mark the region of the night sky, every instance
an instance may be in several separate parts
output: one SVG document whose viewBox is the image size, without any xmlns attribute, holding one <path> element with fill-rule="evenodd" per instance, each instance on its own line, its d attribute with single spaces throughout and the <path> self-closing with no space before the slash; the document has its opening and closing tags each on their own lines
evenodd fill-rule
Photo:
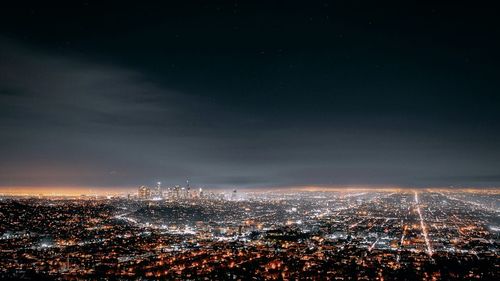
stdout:
<svg viewBox="0 0 500 281">
<path fill-rule="evenodd" d="M 302 1 L 185 1 L 164 1 L 163 6 L 117 1 L 113 4 L 104 4 L 100 1 L 76 1 L 63 5 L 19 3 L 2 5 L 0 11 L 0 187 L 39 186 L 128 187 L 163 181 L 166 185 L 181 184 L 188 178 L 195 185 L 210 187 L 337 186 L 345 185 L 423 187 L 434 186 L 491 187 L 500 185 L 500 46 L 499 9 L 476 1 L 442 1 L 426 4 L 421 1 Z"/>
</svg>

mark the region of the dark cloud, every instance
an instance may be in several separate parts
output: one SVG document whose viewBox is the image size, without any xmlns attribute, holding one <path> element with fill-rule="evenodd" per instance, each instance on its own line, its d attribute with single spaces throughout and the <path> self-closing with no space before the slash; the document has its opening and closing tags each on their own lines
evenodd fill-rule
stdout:
<svg viewBox="0 0 500 281">
<path fill-rule="evenodd" d="M 193 183 L 212 186 L 376 185 L 428 186 L 433 185 L 498 185 L 500 181 L 495 176 L 500 162 L 500 123 L 497 69 L 497 30 L 490 28 L 493 12 L 479 7 L 414 7 L 397 5 L 387 9 L 350 4 L 308 5 L 261 6 L 243 4 L 237 9 L 233 5 L 205 3 L 199 6 L 185 4 L 138 8 L 125 5 L 94 5 L 57 8 L 34 5 L 29 9 L 10 7 L 0 18 L 0 91 L 0 185 L 43 185 L 132 186 L 161 180 L 170 184 L 180 183 L 189 177 Z"/>
</svg>

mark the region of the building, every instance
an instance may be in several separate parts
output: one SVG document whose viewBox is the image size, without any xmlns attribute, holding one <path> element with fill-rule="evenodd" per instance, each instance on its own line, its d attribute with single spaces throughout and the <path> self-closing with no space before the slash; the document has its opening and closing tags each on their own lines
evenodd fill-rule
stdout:
<svg viewBox="0 0 500 281">
<path fill-rule="evenodd" d="M 149 187 L 145 186 L 140 186 L 138 191 L 138 195 L 139 199 L 149 199 L 151 196 L 151 191 Z"/>
<path fill-rule="evenodd" d="M 158 197 L 159 198 L 163 197 L 161 186 L 161 182 L 157 182 L 157 184 L 154 190 L 151 195 L 154 197 Z"/>
</svg>

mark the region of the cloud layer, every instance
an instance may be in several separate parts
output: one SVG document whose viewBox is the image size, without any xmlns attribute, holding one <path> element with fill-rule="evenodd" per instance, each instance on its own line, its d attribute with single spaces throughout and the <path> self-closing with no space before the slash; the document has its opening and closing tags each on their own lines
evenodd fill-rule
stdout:
<svg viewBox="0 0 500 281">
<path fill-rule="evenodd" d="M 485 139 L 483 134 L 467 134 L 471 128 L 439 123 L 443 120 L 431 120 L 433 114 L 418 114 L 412 117 L 412 111 L 399 111 L 386 106 L 373 112 L 363 111 L 371 98 L 360 102 L 362 109 L 344 109 L 345 97 L 329 108 L 304 94 L 301 102 L 266 105 L 264 94 L 246 104 L 240 96 L 235 102 L 231 96 L 199 95 L 168 87 L 140 71 L 71 55 L 63 56 L 29 48 L 3 38 L 0 43 L 0 137 L 2 161 L 0 165 L 0 186 L 28 185 L 81 186 L 133 186 L 161 180 L 169 184 L 181 183 L 188 177 L 194 183 L 207 186 L 236 186 L 247 187 L 313 185 L 399 185 L 403 186 L 452 185 L 495 185 L 500 182 L 496 169 L 500 163 L 500 152 L 494 148 L 499 136 L 490 134 L 490 139 Z M 318 104 L 316 110 L 308 103 Z M 349 101 L 351 107 L 357 103 Z"/>
</svg>

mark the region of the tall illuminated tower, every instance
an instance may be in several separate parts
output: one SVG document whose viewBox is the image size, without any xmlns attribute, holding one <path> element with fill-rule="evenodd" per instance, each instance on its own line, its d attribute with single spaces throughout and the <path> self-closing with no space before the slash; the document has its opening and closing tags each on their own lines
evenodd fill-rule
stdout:
<svg viewBox="0 0 500 281">
<path fill-rule="evenodd" d="M 161 182 L 158 181 L 156 187 L 155 192 L 155 196 L 162 197 L 163 197 L 163 196 L 161 188 Z"/>
<path fill-rule="evenodd" d="M 140 186 L 138 190 L 138 197 L 141 199 L 146 199 L 150 198 L 151 194 L 151 191 L 149 187 L 145 186 Z"/>
</svg>

